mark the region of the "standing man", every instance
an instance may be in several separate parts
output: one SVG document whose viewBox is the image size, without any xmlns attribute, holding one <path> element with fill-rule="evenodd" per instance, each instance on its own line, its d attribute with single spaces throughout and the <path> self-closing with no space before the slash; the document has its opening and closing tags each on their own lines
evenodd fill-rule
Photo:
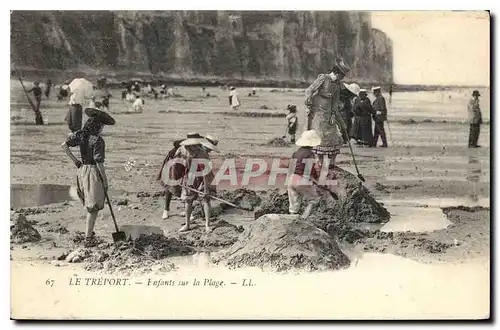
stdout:
<svg viewBox="0 0 500 330">
<path fill-rule="evenodd" d="M 478 142 L 480 131 L 480 126 L 482 123 L 482 114 L 480 108 L 479 102 L 479 98 L 480 94 L 478 90 L 474 90 L 472 94 L 472 98 L 468 104 L 468 115 L 470 126 L 469 138 L 468 147 L 471 148 L 479 148 Z"/>
<path fill-rule="evenodd" d="M 382 147 L 387 147 L 387 140 L 384 125 L 384 123 L 387 119 L 387 111 L 385 99 L 382 95 L 380 86 L 372 87 L 372 91 L 376 99 L 373 102 L 373 107 L 374 113 L 373 118 L 375 123 L 374 134 L 373 146 L 376 148 L 379 136 L 381 137 L 382 141 Z"/>
<path fill-rule="evenodd" d="M 336 157 L 339 153 L 344 140 L 338 130 L 342 130 L 342 120 L 339 112 L 343 105 L 340 100 L 341 84 L 342 80 L 348 73 L 350 69 L 343 59 L 336 57 L 330 73 L 324 74 L 320 74 L 317 78 L 306 90 L 306 97 L 305 101 L 307 118 L 307 130 L 315 130 L 318 134 L 321 140 L 320 144 L 313 147 L 312 151 L 316 154 L 322 164 L 325 157 L 329 159 L 330 163 L 330 168 L 334 168 L 335 161 Z"/>
<path fill-rule="evenodd" d="M 34 85 L 35 86 L 26 92 L 32 92 L 35 99 L 35 109 L 33 109 L 36 117 L 35 120 L 36 125 L 42 125 L 44 124 L 42 114 L 41 116 L 40 108 L 42 96 L 42 90 L 39 86 L 39 82 L 35 80 Z"/>
<path fill-rule="evenodd" d="M 47 99 L 48 97 L 49 99 L 50 93 L 50 92 L 52 84 L 51 79 L 48 79 L 46 83 L 45 95 Z"/>
<path fill-rule="evenodd" d="M 392 96 L 393 92 L 392 83 L 389 88 L 389 98 L 390 96 L 389 102 L 392 103 Z"/>
</svg>

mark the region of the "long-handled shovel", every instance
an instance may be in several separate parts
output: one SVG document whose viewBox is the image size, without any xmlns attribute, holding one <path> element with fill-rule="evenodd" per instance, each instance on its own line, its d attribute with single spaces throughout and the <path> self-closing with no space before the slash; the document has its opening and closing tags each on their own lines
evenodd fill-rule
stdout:
<svg viewBox="0 0 500 330">
<path fill-rule="evenodd" d="M 389 133 L 389 136 L 391 141 L 391 145 L 393 145 L 394 144 L 392 136 L 392 131 L 391 133 L 390 125 L 388 120 L 386 120 Z"/>
<path fill-rule="evenodd" d="M 350 151 L 357 174 L 357 177 L 363 182 L 365 182 L 365 179 L 359 171 L 357 164 L 349 137 L 349 134 L 348 134 L 346 125 L 342 117 L 338 114 L 336 110 L 334 108 L 334 114 L 332 114 L 332 118 L 334 116 L 338 117 L 337 120 L 341 123 L 343 134 L 345 135 Z M 331 119 L 330 122 L 332 121 Z"/>
<path fill-rule="evenodd" d="M 210 198 L 214 199 L 231 206 L 235 208 L 241 209 L 247 211 L 253 211 L 249 208 L 246 208 L 232 203 L 218 197 L 210 195 Z M 201 196 L 205 196 L 205 193 L 190 187 L 185 185 L 182 186 L 182 187 L 193 192 L 195 192 L 201 195 Z"/>
<path fill-rule="evenodd" d="M 106 189 L 104 189 L 104 191 L 107 203 L 112 217 L 115 228 L 115 232 L 111 234 L 114 242 L 123 241 L 125 241 L 127 237 L 125 232 L 119 230 L 111 204 Z M 99 169 L 98 169 L 96 165 L 97 172 L 103 186 L 104 188 L 104 181 Z"/>
</svg>

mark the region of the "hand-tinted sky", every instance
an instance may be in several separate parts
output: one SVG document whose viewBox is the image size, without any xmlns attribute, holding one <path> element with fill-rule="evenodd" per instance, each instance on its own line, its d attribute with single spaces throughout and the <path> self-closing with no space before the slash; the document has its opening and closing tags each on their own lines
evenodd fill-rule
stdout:
<svg viewBox="0 0 500 330">
<path fill-rule="evenodd" d="M 490 49 L 489 16 L 487 12 L 438 12 L 434 11 L 422 12 L 399 12 L 381 11 L 372 13 L 372 27 L 384 31 L 393 41 L 394 60 L 393 61 L 395 82 L 402 84 L 433 84 L 480 85 L 489 86 L 490 66 Z"/>
</svg>

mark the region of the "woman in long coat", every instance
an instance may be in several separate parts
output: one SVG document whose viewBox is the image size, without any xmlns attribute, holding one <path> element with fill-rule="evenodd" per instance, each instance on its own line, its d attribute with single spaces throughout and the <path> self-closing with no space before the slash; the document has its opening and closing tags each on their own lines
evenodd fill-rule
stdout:
<svg viewBox="0 0 500 330">
<path fill-rule="evenodd" d="M 331 168 L 334 167 L 335 159 L 338 154 L 343 143 L 342 133 L 341 135 L 342 124 L 340 115 L 340 111 L 343 105 L 340 99 L 341 81 L 349 71 L 349 67 L 341 58 L 336 58 L 331 73 L 327 74 L 320 74 L 317 78 L 306 90 L 306 98 L 305 102 L 308 117 L 307 130 L 315 130 L 319 135 L 321 139 L 321 144 L 313 148 L 313 152 L 317 155 L 322 162 L 325 156 L 329 159 Z"/>
<path fill-rule="evenodd" d="M 229 99 L 229 103 L 233 110 L 236 110 L 240 105 L 238 94 L 235 88 L 236 87 L 231 87 L 230 90 Z"/>
<path fill-rule="evenodd" d="M 353 125 L 352 130 L 352 137 L 356 139 L 358 143 L 366 146 L 371 147 L 373 143 L 372 116 L 374 113 L 373 108 L 371 102 L 367 96 L 367 92 L 365 89 L 361 89 L 359 93 L 359 97 L 354 100 L 353 111 L 355 116 Z"/>
<path fill-rule="evenodd" d="M 105 143 L 101 133 L 105 125 L 114 125 L 115 121 L 109 114 L 94 108 L 87 108 L 85 112 L 89 118 L 82 129 L 70 134 L 65 142 L 62 144 L 62 148 L 74 163 L 77 168 L 77 191 L 80 198 L 87 211 L 86 236 L 85 246 L 90 247 L 95 245 L 95 234 L 93 230 L 99 211 L 103 209 L 105 205 L 105 197 L 108 186 L 108 181 L 106 176 L 104 167 L 105 153 Z M 81 161 L 76 158 L 69 148 L 80 146 Z"/>
</svg>

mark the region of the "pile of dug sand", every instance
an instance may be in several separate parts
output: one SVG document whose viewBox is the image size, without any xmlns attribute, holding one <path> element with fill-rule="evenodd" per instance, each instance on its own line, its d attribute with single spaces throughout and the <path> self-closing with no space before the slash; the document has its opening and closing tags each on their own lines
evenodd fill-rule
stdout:
<svg viewBox="0 0 500 330">
<path fill-rule="evenodd" d="M 299 270 L 313 271 L 343 268 L 349 266 L 350 262 L 346 255 L 342 252 L 333 238 L 325 232 L 317 228 L 312 222 L 302 220 L 297 216 L 291 215 L 269 214 L 261 217 L 251 224 L 238 239 L 236 243 L 231 246 L 227 252 L 223 252 L 214 259 L 216 263 L 223 263 L 230 268 L 251 267 L 259 267 L 278 271 Z"/>
<path fill-rule="evenodd" d="M 28 242 L 36 242 L 41 240 L 41 236 L 39 232 L 29 223 L 24 214 L 14 213 L 11 217 L 10 232 L 11 230 L 11 242 L 20 244 Z"/>
<path fill-rule="evenodd" d="M 101 242 L 97 247 L 91 248 L 81 248 L 71 252 L 63 256 L 66 261 L 74 263 L 85 262 L 85 269 L 91 271 L 102 271 L 106 273 L 110 273 L 121 272 L 129 274 L 136 273 L 146 273 L 152 271 L 154 267 L 159 270 L 166 271 L 171 270 L 175 268 L 173 264 L 162 259 L 169 257 L 189 254 L 194 253 L 194 249 L 175 238 L 168 238 L 162 235 L 156 234 L 150 235 L 142 235 L 136 239 L 112 244 Z"/>
<path fill-rule="evenodd" d="M 190 246 L 196 248 L 201 248 L 205 250 L 212 250 L 212 249 L 230 246 L 236 242 L 239 236 L 245 229 L 241 226 L 237 226 L 229 223 L 224 220 L 211 220 L 210 225 L 211 230 L 208 234 L 205 230 L 205 219 L 197 219 L 191 230 L 187 232 L 181 233 L 175 232 L 170 235 L 186 246 Z"/>
<path fill-rule="evenodd" d="M 361 222 L 370 223 L 384 223 L 390 220 L 390 214 L 382 204 L 376 201 L 369 191 L 369 190 L 362 186 L 357 178 L 353 175 L 341 169 L 337 168 L 336 170 L 339 175 L 339 183 L 343 192 L 340 196 L 339 200 L 333 202 L 329 199 L 322 199 L 314 213 L 311 216 L 311 220 L 321 229 L 326 230 L 326 226 L 330 223 L 357 223 Z M 287 193 L 282 193 L 277 189 L 269 192 L 266 197 L 262 197 L 262 201 L 259 207 L 254 213 L 255 220 L 265 214 L 288 214 L 289 202 Z M 301 203 L 300 214 L 304 211 L 306 205 L 305 201 Z"/>
<path fill-rule="evenodd" d="M 292 145 L 281 137 L 278 137 L 271 140 L 264 144 L 265 146 L 276 147 L 288 147 Z"/>
</svg>

